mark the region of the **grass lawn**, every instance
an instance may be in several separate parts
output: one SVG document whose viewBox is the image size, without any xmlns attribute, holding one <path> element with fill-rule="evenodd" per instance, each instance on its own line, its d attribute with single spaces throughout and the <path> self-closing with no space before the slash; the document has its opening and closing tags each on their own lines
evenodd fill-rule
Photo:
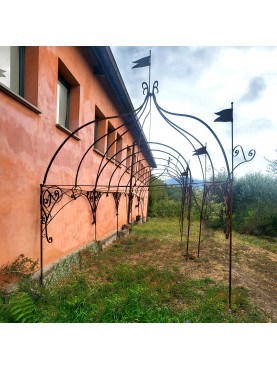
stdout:
<svg viewBox="0 0 277 369">
<path fill-rule="evenodd" d="M 237 284 L 233 287 L 232 298 L 232 311 L 228 310 L 228 249 L 219 235 L 208 230 L 203 231 L 203 242 L 200 259 L 184 260 L 185 243 L 180 243 L 178 220 L 152 219 L 145 224 L 133 226 L 129 237 L 117 240 L 111 248 L 98 254 L 88 251 L 82 253 L 82 269 L 77 268 L 63 279 L 51 285 L 40 287 L 38 283 L 28 281 L 22 282 L 17 293 L 9 296 L 2 296 L 0 304 L 0 322 L 64 322 L 87 323 L 122 322 L 159 323 L 251 322 L 266 322 L 270 320 L 269 314 L 252 303 L 247 288 Z M 191 230 L 192 253 L 196 244 L 198 225 L 194 223 Z M 239 238 L 234 242 L 242 242 Z"/>
</svg>

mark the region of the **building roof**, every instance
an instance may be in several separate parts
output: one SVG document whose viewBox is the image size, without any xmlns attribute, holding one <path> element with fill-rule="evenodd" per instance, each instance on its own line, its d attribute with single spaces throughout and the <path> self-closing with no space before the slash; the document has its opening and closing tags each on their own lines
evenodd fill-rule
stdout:
<svg viewBox="0 0 277 369">
<path fill-rule="evenodd" d="M 120 115 L 134 110 L 134 108 L 124 83 L 112 53 L 110 47 L 100 46 L 93 46 L 92 50 L 99 64 L 98 71 L 101 71 L 101 74 L 104 75 L 115 96 Z M 135 115 L 130 115 L 125 120 L 127 126 L 130 130 L 137 142 L 140 142 L 140 147 L 146 158 L 150 166 L 154 168 L 156 167 L 156 163 L 144 133 L 142 129 L 139 121 Z"/>
</svg>

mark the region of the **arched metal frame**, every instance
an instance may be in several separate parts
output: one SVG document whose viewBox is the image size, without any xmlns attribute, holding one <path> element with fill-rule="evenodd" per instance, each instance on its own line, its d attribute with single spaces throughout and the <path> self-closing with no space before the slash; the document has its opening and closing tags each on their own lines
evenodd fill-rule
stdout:
<svg viewBox="0 0 277 369">
<path fill-rule="evenodd" d="M 143 94 L 146 95 L 142 104 L 139 108 L 125 114 L 107 117 L 91 121 L 77 128 L 66 138 L 55 152 L 48 165 L 40 188 L 41 228 L 41 239 L 40 243 L 41 257 L 41 282 L 43 278 L 43 239 L 50 243 L 54 240 L 48 234 L 48 227 L 59 212 L 63 210 L 66 205 L 80 198 L 84 198 L 88 201 L 92 214 L 92 223 L 95 228 L 95 241 L 97 237 L 97 211 L 98 205 L 103 195 L 112 195 L 115 203 L 115 213 L 117 225 L 117 235 L 119 231 L 118 226 L 119 204 L 123 194 L 127 199 L 127 222 L 131 223 L 134 196 L 137 197 L 138 216 L 140 209 L 143 217 L 142 199 L 153 184 L 154 179 L 162 177 L 165 173 L 176 181 L 176 185 L 180 187 L 182 195 L 180 218 L 180 233 L 182 242 L 184 234 L 185 208 L 187 209 L 186 260 L 189 255 L 190 214 L 192 201 L 195 201 L 200 213 L 199 225 L 198 258 L 200 253 L 202 223 L 205 209 L 210 194 L 213 188 L 217 187 L 221 189 L 225 207 L 226 217 L 226 238 L 229 238 L 229 308 L 231 308 L 231 282 L 232 260 L 232 204 L 234 171 L 239 165 L 251 161 L 255 156 L 255 150 L 249 150 L 247 159 L 241 145 L 233 146 L 233 120 L 231 124 L 232 160 L 230 165 L 224 148 L 219 138 L 211 127 L 205 122 L 196 116 L 171 112 L 162 108 L 157 102 L 156 93 L 158 93 L 158 81 L 154 82 L 150 92 L 150 77 L 149 84 L 142 82 Z M 202 183 L 194 183 L 190 166 L 190 161 L 184 157 L 182 153 L 169 145 L 159 142 L 148 142 L 150 148 L 155 160 L 167 161 L 167 164 L 161 163 L 154 171 L 147 165 L 140 169 L 138 164 L 147 159 L 134 160 L 141 154 L 140 143 L 143 134 L 141 126 L 141 137 L 129 147 L 132 151 L 130 155 L 124 155 L 123 160 L 117 161 L 118 154 L 126 152 L 128 147 L 121 148 L 109 158 L 108 154 L 113 145 L 116 146 L 119 137 L 112 141 L 104 153 L 97 170 L 95 183 L 79 184 L 79 173 L 86 157 L 95 147 L 98 142 L 106 138 L 109 132 L 100 137 L 89 145 L 83 154 L 76 169 L 74 184 L 57 185 L 53 184 L 47 184 L 48 176 L 51 171 L 53 163 L 66 144 L 76 133 L 102 120 L 122 119 L 135 116 L 139 121 L 143 116 L 150 101 L 150 108 L 143 120 L 143 125 L 151 110 L 151 100 L 164 121 L 179 134 L 194 152 L 197 157 L 202 175 Z M 222 181 L 215 180 L 215 169 L 212 158 L 206 147 L 196 136 L 173 121 L 174 117 L 188 118 L 194 120 L 207 129 L 208 133 L 214 138 L 220 150 L 225 166 L 220 171 L 226 173 L 226 179 Z M 108 183 L 100 183 L 105 174 L 105 170 L 110 162 L 116 164 Z M 131 131 L 123 122 L 114 131 L 122 130 L 120 138 Z M 200 204 L 195 195 L 195 189 L 200 187 L 202 188 L 202 199 Z M 117 182 L 113 185 L 113 179 L 117 171 L 122 168 L 124 169 Z M 244 159 L 234 167 L 234 160 L 240 153 Z M 168 159 L 154 155 L 155 153 L 168 155 Z M 129 174 L 129 180 L 121 185 L 121 181 Z M 205 153 L 205 166 L 199 156 Z M 206 179 L 206 173 L 211 173 L 210 183 Z M 64 203 L 59 207 L 55 206 L 64 199 Z M 131 161 L 131 165 L 127 165 L 127 161 Z M 208 158 L 208 167 L 206 162 Z"/>
<path fill-rule="evenodd" d="M 248 159 L 247 159 L 243 149 L 239 144 L 234 149 L 233 140 L 233 118 L 229 121 L 231 122 L 231 149 L 232 155 L 231 166 L 229 163 L 226 152 L 219 138 L 211 127 L 201 119 L 195 116 L 186 114 L 175 113 L 164 109 L 158 104 L 155 93 L 156 91 L 158 94 L 158 81 L 155 81 L 152 88 L 152 92 L 150 92 L 150 85 L 148 88 L 149 95 L 153 97 L 154 104 L 157 110 L 165 121 L 185 138 L 191 145 L 194 149 L 196 156 L 197 154 L 192 140 L 200 144 L 199 155 L 205 153 L 205 174 L 199 157 L 198 157 L 204 179 L 203 184 L 203 193 L 201 206 L 198 205 L 200 212 L 200 223 L 198 249 L 198 256 L 199 258 L 200 250 L 201 234 L 204 206 L 208 198 L 208 195 L 212 188 L 218 186 L 222 189 L 226 215 L 226 225 L 225 234 L 227 239 L 229 239 L 229 308 L 231 308 L 232 265 L 232 215 L 234 170 L 241 164 L 251 161 L 255 156 L 255 150 L 253 149 L 248 152 Z M 220 149 L 225 165 L 224 170 L 227 175 L 227 179 L 223 181 L 219 181 L 215 180 L 215 170 L 213 163 L 206 147 L 190 132 L 184 129 L 179 125 L 175 124 L 172 120 L 167 117 L 166 114 L 172 117 L 180 117 L 193 119 L 198 122 L 207 129 L 207 132 L 210 133 L 217 143 Z M 192 198 L 196 199 L 193 193 L 193 184 L 186 184 L 187 200 L 188 220 L 186 258 L 188 258 L 188 245 L 189 239 L 190 217 L 191 202 Z M 207 183 L 206 178 L 206 155 L 208 158 L 210 163 L 208 167 L 212 174 L 212 183 Z M 234 167 L 234 157 L 237 157 L 241 153 L 244 159 Z M 233 103 L 231 104 L 232 118 L 233 116 Z M 147 88 L 146 82 L 143 88 Z"/>
</svg>

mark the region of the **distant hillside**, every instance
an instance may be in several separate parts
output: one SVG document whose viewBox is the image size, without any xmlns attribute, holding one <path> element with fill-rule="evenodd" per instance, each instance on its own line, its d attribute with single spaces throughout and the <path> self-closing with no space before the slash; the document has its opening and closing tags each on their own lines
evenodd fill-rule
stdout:
<svg viewBox="0 0 277 369">
<path fill-rule="evenodd" d="M 165 180 L 164 179 L 164 183 L 168 185 L 177 184 L 179 183 L 175 180 L 176 179 L 170 178 Z M 198 183 L 202 183 L 202 181 L 197 179 L 195 179 L 194 178 L 193 183 L 198 184 Z"/>
</svg>

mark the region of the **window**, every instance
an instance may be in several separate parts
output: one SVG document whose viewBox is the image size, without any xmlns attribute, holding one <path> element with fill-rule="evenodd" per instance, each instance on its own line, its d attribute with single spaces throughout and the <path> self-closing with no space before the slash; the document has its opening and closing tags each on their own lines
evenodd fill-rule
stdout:
<svg viewBox="0 0 277 369">
<path fill-rule="evenodd" d="M 112 157 L 115 155 L 115 131 L 113 126 L 109 123 L 108 122 L 107 140 L 107 148 L 106 146 L 107 153 L 107 157 L 111 158 Z"/>
<path fill-rule="evenodd" d="M 116 147 L 116 160 L 119 164 L 121 162 L 122 158 L 122 141 L 123 141 L 121 136 L 120 136 L 118 132 L 117 134 Z"/>
<path fill-rule="evenodd" d="M 104 154 L 106 150 L 105 146 L 106 142 L 105 137 L 103 137 L 106 133 L 106 121 L 104 116 L 96 106 L 95 111 L 95 118 L 96 122 L 95 123 L 94 136 L 94 140 L 95 144 L 94 145 L 94 149 Z"/>
<path fill-rule="evenodd" d="M 17 94 L 23 97 L 24 95 L 24 51 L 25 51 L 24 47 L 8 46 L 0 46 L 0 82 Z"/>
<path fill-rule="evenodd" d="M 78 82 L 71 73 L 64 63 L 59 59 L 58 62 L 57 94 L 57 104 L 56 119 L 57 127 L 67 132 L 69 131 L 72 132 L 79 127 L 79 118 L 80 96 L 80 86 Z"/>
<path fill-rule="evenodd" d="M 99 146 L 97 141 L 99 137 L 99 120 L 98 120 L 99 118 L 96 114 L 95 116 L 94 131 L 94 149 L 97 149 L 98 151 L 98 146 Z"/>
<path fill-rule="evenodd" d="M 128 170 L 130 170 L 131 163 L 132 157 L 132 150 L 130 146 L 127 146 L 126 162 L 127 171 Z"/>
<path fill-rule="evenodd" d="M 69 120 L 70 98 L 70 85 L 60 76 L 58 77 L 57 92 L 57 118 L 56 122 L 62 126 L 68 129 L 69 129 Z"/>
<path fill-rule="evenodd" d="M 27 107 L 40 115 L 41 112 L 38 108 L 38 82 L 39 60 L 39 53 L 40 47 L 36 46 L 19 47 L 15 46 L 0 46 L 0 90 Z"/>
</svg>

